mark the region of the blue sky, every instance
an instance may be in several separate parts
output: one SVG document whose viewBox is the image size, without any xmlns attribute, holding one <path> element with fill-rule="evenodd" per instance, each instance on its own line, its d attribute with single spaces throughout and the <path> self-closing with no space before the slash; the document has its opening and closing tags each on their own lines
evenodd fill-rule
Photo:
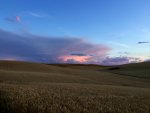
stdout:
<svg viewBox="0 0 150 113">
<path fill-rule="evenodd" d="M 114 57 L 122 56 L 135 57 L 139 57 L 143 59 L 148 59 L 150 55 L 150 43 L 137 44 L 139 41 L 143 41 L 150 42 L 150 0 L 0 0 L 0 29 L 2 29 L 20 34 L 24 34 L 24 32 L 29 32 L 33 34 L 42 36 L 69 37 L 74 37 L 81 38 L 93 43 L 107 45 L 111 47 L 112 51 L 109 52 L 109 56 Z M 19 15 L 21 22 L 19 23 L 14 23 L 6 20 L 14 20 L 12 19 Z"/>
</svg>

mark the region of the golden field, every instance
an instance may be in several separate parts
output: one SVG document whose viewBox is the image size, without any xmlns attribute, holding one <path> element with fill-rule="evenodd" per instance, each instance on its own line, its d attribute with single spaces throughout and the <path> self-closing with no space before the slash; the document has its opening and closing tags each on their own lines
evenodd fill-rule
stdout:
<svg viewBox="0 0 150 113">
<path fill-rule="evenodd" d="M 0 61 L 0 113 L 149 113 L 150 111 L 150 63 L 129 64 L 125 65 L 112 67 L 93 65 L 71 64 L 53 64 L 53 65 L 34 63 L 25 62 L 5 61 Z"/>
</svg>

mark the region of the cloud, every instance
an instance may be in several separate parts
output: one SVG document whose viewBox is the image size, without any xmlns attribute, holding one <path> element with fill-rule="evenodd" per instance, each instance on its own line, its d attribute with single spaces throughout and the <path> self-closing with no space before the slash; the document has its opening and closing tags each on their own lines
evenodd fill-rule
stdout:
<svg viewBox="0 0 150 113">
<path fill-rule="evenodd" d="M 143 62 L 150 62 L 150 59 L 147 59 Z"/>
<path fill-rule="evenodd" d="M 69 55 L 76 56 L 93 56 L 95 55 L 90 55 L 83 53 L 72 53 Z"/>
<path fill-rule="evenodd" d="M 97 62 L 108 55 L 108 54 L 111 50 L 111 48 L 105 45 L 98 44 L 94 44 L 87 41 L 79 38 L 69 37 L 70 38 L 62 37 L 48 37 L 38 36 L 30 34 L 22 35 L 18 35 L 8 31 L 0 30 L 0 59 L 16 59 L 26 61 L 42 62 L 51 63 L 62 63 L 73 62 L 84 63 Z M 85 54 L 71 54 L 73 53 L 83 53 Z"/>
<path fill-rule="evenodd" d="M 5 20 L 12 23 L 16 22 L 16 20 L 15 19 L 11 17 L 12 18 L 8 17 L 6 18 L 5 19 Z"/>
<path fill-rule="evenodd" d="M 147 41 L 143 42 L 145 41 L 141 42 L 138 42 L 138 44 L 141 44 L 150 43 L 150 42 L 145 42 Z"/>
<path fill-rule="evenodd" d="M 20 23 L 21 21 L 21 17 L 20 16 L 16 16 L 16 21 Z"/>
<path fill-rule="evenodd" d="M 119 65 L 123 64 L 134 63 L 141 62 L 141 59 L 140 58 L 132 57 L 123 56 L 119 57 L 107 57 L 101 62 L 100 63 L 104 65 Z"/>
<path fill-rule="evenodd" d="M 130 48 L 129 45 L 122 43 L 117 42 L 109 41 L 109 43 L 115 45 L 125 48 Z"/>
<path fill-rule="evenodd" d="M 27 11 L 22 13 L 24 13 L 24 15 L 28 16 L 26 15 L 31 16 L 37 18 L 50 19 L 53 17 L 53 16 L 40 11 L 39 12 Z"/>
<path fill-rule="evenodd" d="M 118 52 L 118 54 L 120 54 L 123 55 L 121 54 L 125 55 L 129 55 L 131 53 L 127 52 L 120 52 L 122 51 Z"/>
<path fill-rule="evenodd" d="M 91 59 L 91 57 L 89 56 L 73 56 L 68 55 L 64 56 L 61 56 L 58 58 L 65 62 L 68 62 L 69 60 L 73 60 L 79 63 L 88 63 Z"/>
<path fill-rule="evenodd" d="M 44 16 L 40 14 L 33 12 L 28 12 L 28 14 L 34 17 L 41 18 L 45 17 Z"/>
<path fill-rule="evenodd" d="M 116 57 L 109 57 L 109 52 L 113 49 L 109 47 L 108 46 L 99 44 L 95 44 L 79 38 L 71 37 L 47 37 L 34 35 L 30 34 L 22 35 L 18 35 L 11 32 L 5 31 L 1 29 L 0 30 L 0 60 L 15 60 L 39 62 L 48 63 L 69 63 L 73 64 L 74 63 L 95 64 L 106 65 L 117 65 L 131 63 L 141 62 L 140 58 L 124 56 Z M 122 52 L 125 53 L 126 55 L 126 52 Z"/>
<path fill-rule="evenodd" d="M 20 23 L 21 21 L 21 17 L 17 15 L 18 16 L 10 17 L 5 18 L 6 21 L 13 23 Z"/>
</svg>

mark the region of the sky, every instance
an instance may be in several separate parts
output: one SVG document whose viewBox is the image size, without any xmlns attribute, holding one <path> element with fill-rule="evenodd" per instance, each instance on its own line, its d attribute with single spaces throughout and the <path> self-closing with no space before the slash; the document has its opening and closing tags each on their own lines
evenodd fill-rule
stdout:
<svg viewBox="0 0 150 113">
<path fill-rule="evenodd" d="M 150 9 L 150 0 L 0 0 L 0 51 L 1 49 L 0 58 L 2 60 L 20 60 L 40 62 L 53 63 L 90 63 L 108 65 L 122 64 L 135 62 L 148 61 L 150 58 Z"/>
</svg>

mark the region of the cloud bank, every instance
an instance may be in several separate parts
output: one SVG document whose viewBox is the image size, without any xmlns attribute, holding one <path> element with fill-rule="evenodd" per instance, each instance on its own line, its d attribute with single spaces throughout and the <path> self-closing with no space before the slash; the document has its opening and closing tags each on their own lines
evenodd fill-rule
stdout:
<svg viewBox="0 0 150 113">
<path fill-rule="evenodd" d="M 130 57 L 125 56 L 122 56 L 118 57 L 106 57 L 103 61 L 102 59 L 101 64 L 108 65 L 119 65 L 123 64 L 134 63 L 141 62 L 141 59 L 140 58 Z"/>
<path fill-rule="evenodd" d="M 95 44 L 79 38 L 69 37 L 48 37 L 32 35 L 33 34 L 20 35 L 0 29 L 0 60 L 12 60 L 29 61 L 33 62 L 52 63 L 79 63 L 90 64 L 111 65 L 119 65 L 123 64 L 140 62 L 142 61 L 138 58 L 124 56 L 116 57 L 109 57 L 109 52 L 113 49 L 109 47 L 108 46 L 99 44 Z"/>
<path fill-rule="evenodd" d="M 62 37 L 48 37 L 38 36 L 30 34 L 24 35 L 20 35 L 10 32 L 2 30 L 0 30 L 0 59 L 3 60 L 15 60 L 32 61 L 36 62 L 55 63 L 95 63 L 102 59 L 104 59 L 111 50 L 111 48 L 105 45 L 98 44 L 94 44 L 79 38 L 74 38 L 68 37 L 70 38 Z"/>
</svg>

